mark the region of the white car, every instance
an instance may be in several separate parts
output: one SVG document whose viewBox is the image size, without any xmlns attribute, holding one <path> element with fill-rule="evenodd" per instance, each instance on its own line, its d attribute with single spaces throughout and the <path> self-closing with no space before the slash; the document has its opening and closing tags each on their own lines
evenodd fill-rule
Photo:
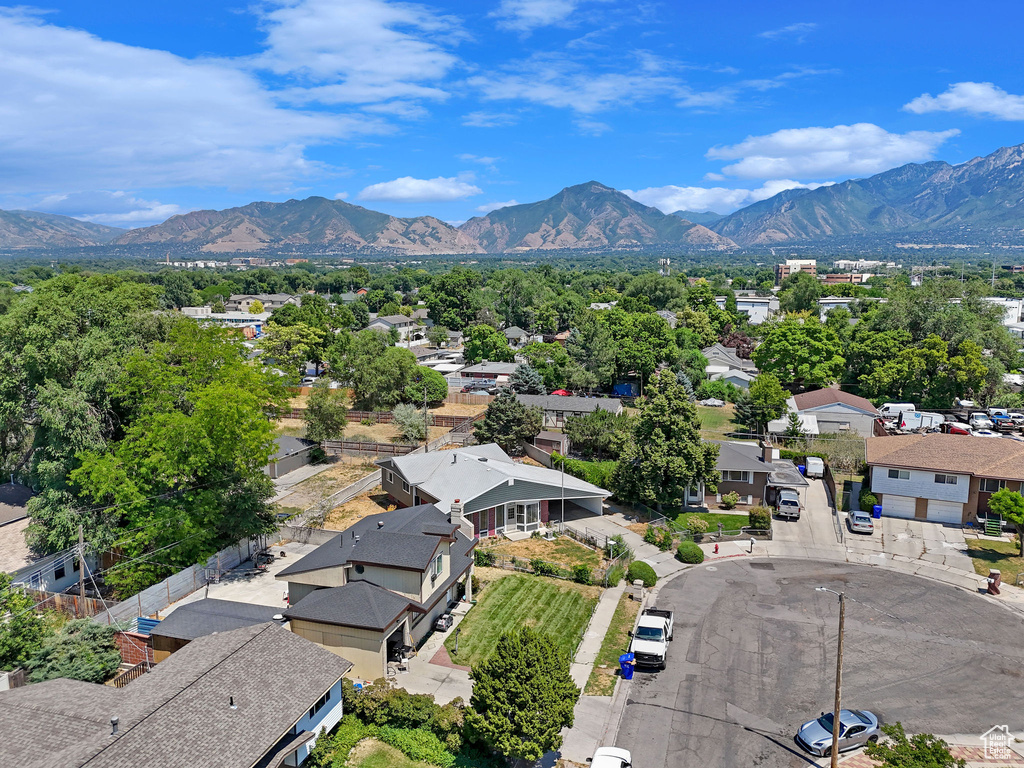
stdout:
<svg viewBox="0 0 1024 768">
<path fill-rule="evenodd" d="M 1002 437 L 1001 434 L 991 429 L 981 428 L 983 429 L 973 429 L 969 431 L 972 436 L 983 437 Z"/>
<path fill-rule="evenodd" d="M 599 747 L 591 758 L 587 758 L 587 762 L 594 768 L 631 768 L 631 753 L 627 750 L 615 747 Z"/>
<path fill-rule="evenodd" d="M 315 376 L 306 376 L 301 379 L 301 386 L 311 386 L 315 385 L 319 378 Z"/>
<path fill-rule="evenodd" d="M 980 412 L 976 412 L 971 414 L 968 422 L 971 427 L 976 430 L 991 430 L 994 425 L 992 421 L 986 413 Z"/>
<path fill-rule="evenodd" d="M 854 511 L 848 515 L 847 522 L 851 532 L 872 534 L 874 529 L 873 521 L 871 517 L 868 513 L 861 511 Z"/>
</svg>

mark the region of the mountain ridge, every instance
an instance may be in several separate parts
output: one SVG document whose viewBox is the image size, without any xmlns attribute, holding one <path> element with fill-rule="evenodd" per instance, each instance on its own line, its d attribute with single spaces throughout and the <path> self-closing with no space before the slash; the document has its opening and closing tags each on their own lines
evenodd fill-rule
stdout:
<svg viewBox="0 0 1024 768">
<path fill-rule="evenodd" d="M 108 244 L 125 231 L 119 228 L 88 222 L 62 215 L 23 210 L 0 210 L 0 246 L 13 249 L 82 247 Z"/>
</svg>

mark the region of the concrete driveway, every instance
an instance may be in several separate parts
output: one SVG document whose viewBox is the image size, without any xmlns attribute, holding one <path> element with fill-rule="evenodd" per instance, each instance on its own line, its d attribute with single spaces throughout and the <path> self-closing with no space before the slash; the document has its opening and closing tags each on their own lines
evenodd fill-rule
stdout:
<svg viewBox="0 0 1024 768">
<path fill-rule="evenodd" d="M 1018 703 L 1024 648 L 1019 644 L 1024 618 L 988 601 L 940 583 L 897 572 L 844 563 L 775 559 L 721 560 L 690 570 L 664 585 L 657 596 L 658 607 L 675 610 L 675 638 L 669 649 L 669 669 L 659 673 L 638 672 L 626 692 L 626 704 L 614 743 L 631 751 L 636 765 L 650 768 L 758 766 L 762 768 L 793 768 L 815 764 L 793 741 L 798 726 L 832 706 L 838 607 L 834 596 L 814 592 L 816 585 L 847 592 L 843 693 L 845 706 L 870 709 L 887 722 L 901 721 L 909 732 L 980 734 L 995 724 L 1007 723 L 1011 732 L 1024 732 L 1024 715 Z"/>
</svg>

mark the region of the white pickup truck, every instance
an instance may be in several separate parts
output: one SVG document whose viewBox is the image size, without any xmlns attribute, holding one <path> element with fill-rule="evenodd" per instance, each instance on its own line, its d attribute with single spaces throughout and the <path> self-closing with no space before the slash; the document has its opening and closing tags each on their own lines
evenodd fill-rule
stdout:
<svg viewBox="0 0 1024 768">
<path fill-rule="evenodd" d="M 666 669 L 667 661 L 668 642 L 672 640 L 673 626 L 673 612 L 654 608 L 643 610 L 635 631 L 631 633 L 632 639 L 629 651 L 634 654 L 635 666 L 657 667 L 662 670 Z"/>
</svg>

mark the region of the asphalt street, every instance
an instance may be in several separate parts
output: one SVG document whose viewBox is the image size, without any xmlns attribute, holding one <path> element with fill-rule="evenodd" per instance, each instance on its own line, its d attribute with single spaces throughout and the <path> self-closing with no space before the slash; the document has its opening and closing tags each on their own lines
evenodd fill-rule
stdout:
<svg viewBox="0 0 1024 768">
<path fill-rule="evenodd" d="M 615 743 L 632 751 L 634 765 L 656 768 L 736 766 L 806 766 L 813 761 L 792 740 L 799 724 L 832 708 L 839 607 L 835 596 L 813 590 L 822 585 L 847 594 L 843 707 L 871 709 L 885 722 L 901 721 L 909 732 L 980 734 L 995 724 L 1008 724 L 1011 732 L 1024 733 L 1024 710 L 1019 705 L 1024 678 L 1024 620 L 1017 614 L 955 588 L 921 578 L 864 566 L 771 558 L 767 560 L 729 560 L 698 567 L 663 585 L 656 606 L 675 610 L 675 626 L 667 670 L 655 673 L 638 672 L 632 682 Z"/>
</svg>

